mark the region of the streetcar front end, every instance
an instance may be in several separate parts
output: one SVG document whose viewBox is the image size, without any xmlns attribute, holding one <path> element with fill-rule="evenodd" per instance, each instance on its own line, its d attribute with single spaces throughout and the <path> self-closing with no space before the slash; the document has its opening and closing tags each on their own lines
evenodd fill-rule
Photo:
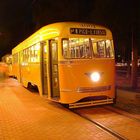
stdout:
<svg viewBox="0 0 140 140">
<path fill-rule="evenodd" d="M 75 37 L 65 38 L 62 39 L 62 52 L 64 59 L 59 60 L 59 74 L 60 94 L 60 102 L 65 104 L 69 104 L 69 107 L 72 108 L 87 106 L 99 105 L 104 104 L 108 104 L 113 103 L 113 99 L 115 98 L 115 65 L 114 54 L 113 39 L 106 36 L 106 34 L 107 33 L 102 30 L 96 30 L 96 32 L 94 31 L 86 31 L 83 33 L 91 33 L 95 32 L 96 36 L 89 36 L 88 34 L 88 38 L 86 35 L 81 37 L 80 35 Z M 80 34 L 77 28 L 76 33 Z M 74 28 L 73 31 L 74 33 Z"/>
</svg>

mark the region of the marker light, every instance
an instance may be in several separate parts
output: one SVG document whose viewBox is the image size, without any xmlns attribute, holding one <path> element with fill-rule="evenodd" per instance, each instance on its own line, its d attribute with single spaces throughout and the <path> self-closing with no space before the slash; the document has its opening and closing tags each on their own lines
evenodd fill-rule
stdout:
<svg viewBox="0 0 140 140">
<path fill-rule="evenodd" d="M 100 74 L 97 72 L 93 72 L 90 76 L 92 81 L 97 82 L 100 80 Z"/>
</svg>

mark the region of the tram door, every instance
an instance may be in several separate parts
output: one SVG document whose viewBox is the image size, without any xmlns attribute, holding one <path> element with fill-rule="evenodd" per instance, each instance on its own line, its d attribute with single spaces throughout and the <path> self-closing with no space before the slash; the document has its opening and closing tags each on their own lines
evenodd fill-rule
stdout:
<svg viewBox="0 0 140 140">
<path fill-rule="evenodd" d="M 42 42 L 41 45 L 41 67 L 42 73 L 41 71 L 42 75 L 41 73 L 42 77 L 42 85 L 43 95 L 49 96 L 48 95 L 48 85 L 47 78 L 48 80 L 47 73 L 47 47 L 46 42 Z"/>
<path fill-rule="evenodd" d="M 50 82 L 51 90 L 51 97 L 57 100 L 57 98 L 58 100 L 60 95 L 59 92 L 59 81 L 58 77 L 59 79 L 58 74 L 58 42 L 54 40 L 50 40 L 49 43 L 49 49 L 50 53 L 48 54 L 50 54 L 49 59 L 50 57 L 50 80 L 51 84 Z"/>
</svg>

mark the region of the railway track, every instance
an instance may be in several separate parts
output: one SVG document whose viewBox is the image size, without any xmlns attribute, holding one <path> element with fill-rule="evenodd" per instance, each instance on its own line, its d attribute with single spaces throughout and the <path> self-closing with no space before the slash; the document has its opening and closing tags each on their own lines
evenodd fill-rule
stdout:
<svg viewBox="0 0 140 140">
<path fill-rule="evenodd" d="M 91 119 L 86 116 L 84 116 L 84 115 L 79 113 L 75 111 L 72 111 L 81 117 L 91 122 L 98 127 L 100 127 L 102 130 L 107 132 L 108 133 L 109 133 L 117 138 L 121 140 L 127 140 L 127 139 L 116 132 L 108 128 L 102 124 L 96 121 L 91 120 Z"/>
<path fill-rule="evenodd" d="M 116 108 L 105 106 L 102 106 L 98 107 L 83 108 L 79 109 L 71 109 L 71 111 L 83 118 L 91 122 L 98 127 L 104 131 L 112 135 L 118 139 L 123 140 L 136 140 L 140 139 L 140 129 L 139 131 L 140 125 L 140 120 L 126 113 L 124 113 L 120 111 L 115 109 Z"/>
<path fill-rule="evenodd" d="M 109 106 L 105 106 L 104 108 L 116 113 L 121 114 L 119 115 L 123 115 L 129 118 L 137 121 L 140 122 L 140 117 L 138 117 L 125 111 L 121 110 L 116 107 L 112 106 L 114 107 Z"/>
</svg>

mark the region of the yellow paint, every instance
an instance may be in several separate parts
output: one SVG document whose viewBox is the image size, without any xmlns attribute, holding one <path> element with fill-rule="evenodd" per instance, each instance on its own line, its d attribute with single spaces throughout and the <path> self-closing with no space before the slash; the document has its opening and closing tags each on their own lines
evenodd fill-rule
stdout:
<svg viewBox="0 0 140 140">
<path fill-rule="evenodd" d="M 115 81 L 114 80 L 115 69 L 114 64 L 114 58 L 103 58 L 81 59 L 64 59 L 63 55 L 62 54 L 62 46 L 61 39 L 66 38 L 85 38 L 108 39 L 112 40 L 112 34 L 110 30 L 104 27 L 92 24 L 67 22 L 62 22 L 64 23 L 56 23 L 43 27 L 28 38 L 15 47 L 12 51 L 12 55 L 18 53 L 18 54 L 23 50 L 33 45 L 43 41 L 46 41 L 47 47 L 48 45 L 48 40 L 56 38 L 54 39 L 58 40 L 58 65 L 60 92 L 60 97 L 59 102 L 64 103 L 72 103 L 76 102 L 85 97 L 96 96 L 102 96 L 104 95 L 110 98 L 114 98 L 114 85 Z M 43 95 L 42 90 L 42 85 L 40 77 L 41 77 L 40 62 L 33 62 L 35 63 L 30 62 L 23 65 L 22 64 L 22 58 L 20 55 L 19 58 L 18 63 L 14 64 L 13 65 L 13 72 L 14 74 L 25 87 L 30 82 L 38 86 L 41 97 Z M 77 28 L 98 29 L 102 29 L 106 30 L 106 35 L 102 36 L 96 35 L 86 35 L 70 34 L 70 28 Z M 89 88 L 100 87 L 103 86 L 111 86 L 110 90 L 103 91 L 93 92 L 78 93 L 78 88 Z M 95 82 L 91 81 L 90 76 L 86 75 L 86 73 L 91 73 L 93 72 L 97 72 L 101 73 L 101 78 L 99 82 Z M 49 73 L 47 73 L 48 80 L 49 78 L 48 84 L 48 88 L 49 92 L 48 94 L 48 98 L 51 99 L 50 81 Z M 49 56 L 47 52 L 47 61 L 48 63 L 49 61 Z M 48 68 L 47 66 L 47 72 L 50 70 L 49 66 Z M 63 62 L 64 60 L 64 63 L 60 63 Z"/>
</svg>

